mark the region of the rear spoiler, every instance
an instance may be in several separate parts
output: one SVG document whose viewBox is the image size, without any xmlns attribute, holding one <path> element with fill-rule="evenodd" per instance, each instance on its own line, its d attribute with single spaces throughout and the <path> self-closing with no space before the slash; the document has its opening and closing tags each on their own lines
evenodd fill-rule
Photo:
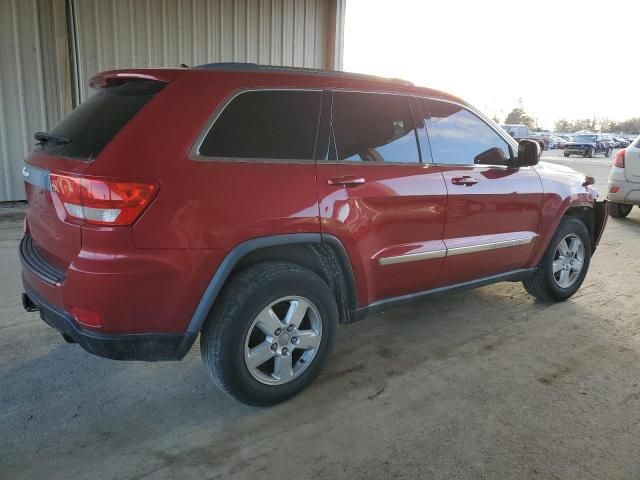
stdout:
<svg viewBox="0 0 640 480">
<path fill-rule="evenodd" d="M 96 89 L 120 85 L 129 81 L 146 80 L 170 83 L 178 78 L 185 73 L 188 69 L 132 69 L 128 70 L 112 70 L 99 73 L 92 77 L 89 81 L 89 87 Z"/>
</svg>

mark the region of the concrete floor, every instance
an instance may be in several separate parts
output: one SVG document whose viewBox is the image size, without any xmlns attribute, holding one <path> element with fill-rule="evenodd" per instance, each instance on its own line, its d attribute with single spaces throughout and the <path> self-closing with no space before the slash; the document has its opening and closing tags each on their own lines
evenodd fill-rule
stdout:
<svg viewBox="0 0 640 480">
<path fill-rule="evenodd" d="M 552 305 L 537 304 L 518 284 L 507 283 L 425 301 L 389 311 L 354 325 L 341 327 L 335 353 L 323 375 L 308 390 L 288 403 L 267 409 L 250 408 L 234 402 L 212 386 L 200 361 L 197 345 L 183 362 L 152 364 L 115 362 L 94 357 L 65 342 L 35 315 L 22 312 L 17 249 L 22 227 L 13 221 L 0 223 L 0 479 L 19 479 L 312 478 L 316 479 L 427 478 L 548 478 L 603 479 L 640 477 L 640 260 L 640 210 L 635 209 L 626 220 L 611 219 L 583 287 L 569 302 Z M 610 161 L 568 159 L 569 163 L 605 182 Z"/>
</svg>

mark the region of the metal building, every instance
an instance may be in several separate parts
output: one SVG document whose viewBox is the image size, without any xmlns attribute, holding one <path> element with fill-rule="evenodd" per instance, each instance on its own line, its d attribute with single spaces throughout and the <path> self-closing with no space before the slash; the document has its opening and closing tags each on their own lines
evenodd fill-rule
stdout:
<svg viewBox="0 0 640 480">
<path fill-rule="evenodd" d="M 66 113 L 90 94 L 87 81 L 93 74 L 107 69 L 135 67 L 166 67 L 228 61 L 335 69 L 341 69 L 345 0 L 0 0 L 0 201 L 24 199 L 24 189 L 21 173 L 23 160 L 34 144 L 32 132 L 50 129 Z"/>
</svg>

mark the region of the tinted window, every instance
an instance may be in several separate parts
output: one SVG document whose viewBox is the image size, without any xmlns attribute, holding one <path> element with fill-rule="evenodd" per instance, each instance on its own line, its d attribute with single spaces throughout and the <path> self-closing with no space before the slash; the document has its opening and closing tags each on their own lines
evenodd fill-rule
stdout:
<svg viewBox="0 0 640 480">
<path fill-rule="evenodd" d="M 407 97 L 397 95 L 335 92 L 333 102 L 333 124 L 338 160 L 355 161 L 416 163 L 420 162 L 415 129 Z"/>
<path fill-rule="evenodd" d="M 462 107 L 450 103 L 430 100 L 427 103 L 430 116 L 427 122 L 427 128 L 432 148 L 435 163 L 446 164 L 501 164 L 510 158 L 510 151 L 507 143 L 496 132 L 477 116 Z"/>
<path fill-rule="evenodd" d="M 321 98 L 321 92 L 292 91 L 253 91 L 240 94 L 230 102 L 209 131 L 199 149 L 201 155 L 217 157 L 288 159 L 313 159 L 314 150 Z"/>
<path fill-rule="evenodd" d="M 71 140 L 66 144 L 57 144 L 53 142 L 47 142 L 42 146 L 38 148 L 47 153 L 89 160 L 95 158 L 115 136 L 139 111 L 150 100 L 164 87 L 166 83 L 149 81 L 131 81 L 121 85 L 100 89 L 64 118 L 50 133 Z"/>
</svg>

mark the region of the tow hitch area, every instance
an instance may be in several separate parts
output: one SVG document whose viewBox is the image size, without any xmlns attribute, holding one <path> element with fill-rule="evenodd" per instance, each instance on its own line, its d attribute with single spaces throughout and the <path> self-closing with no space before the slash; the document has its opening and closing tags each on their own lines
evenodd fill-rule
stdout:
<svg viewBox="0 0 640 480">
<path fill-rule="evenodd" d="M 26 311 L 31 312 L 39 311 L 39 307 L 32 301 L 26 293 L 22 293 L 22 303 L 23 307 Z"/>
</svg>

